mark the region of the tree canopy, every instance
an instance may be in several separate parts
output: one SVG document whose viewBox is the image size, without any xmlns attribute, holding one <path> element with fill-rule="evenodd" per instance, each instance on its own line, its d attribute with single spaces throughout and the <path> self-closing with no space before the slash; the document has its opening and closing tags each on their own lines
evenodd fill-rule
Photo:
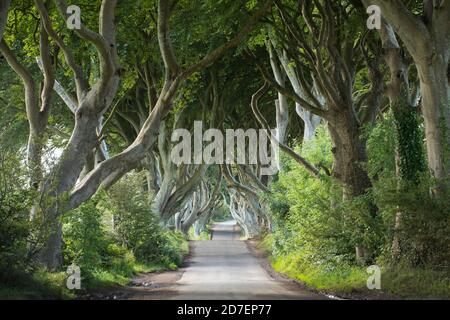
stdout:
<svg viewBox="0 0 450 320">
<path fill-rule="evenodd" d="M 178 260 L 169 244 L 182 243 L 175 231 L 200 237 L 214 218 L 228 213 L 239 224 L 246 239 L 269 233 L 274 256 L 289 259 L 293 253 L 301 266 L 362 266 L 382 262 L 391 266 L 406 262 L 414 267 L 448 268 L 450 249 L 449 233 L 450 149 L 450 5 L 449 1 L 329 0 L 203 0 L 76 1 L 54 0 L 1 1 L 0 8 L 0 205 L 2 218 L 16 228 L 12 234 L 2 234 L 1 247 L 7 253 L 20 246 L 23 260 L 14 267 L 23 270 L 36 264 L 54 272 L 76 259 L 80 264 L 99 259 L 102 253 L 130 249 L 138 260 Z M 108 227 L 116 240 L 99 238 L 85 229 L 90 223 L 99 230 L 106 216 L 113 222 Z M 379 29 L 368 29 L 369 5 L 380 8 Z M 194 161 L 178 163 L 172 158 L 187 136 L 190 142 L 183 150 Z M 98 248 L 88 251 L 78 237 L 84 237 Z M 205 147 L 214 162 L 203 161 Z M 157 243 L 167 243 L 166 249 L 150 249 Z M 201 141 L 195 140 L 199 122 L 201 126 Z M 0 263 L 0 273 L 5 273 L 9 265 Z M 80 18 L 79 25 L 71 28 L 69 22 Z M 235 160 L 242 150 L 246 162 Z M 269 165 L 277 170 L 267 175 Z"/>
</svg>

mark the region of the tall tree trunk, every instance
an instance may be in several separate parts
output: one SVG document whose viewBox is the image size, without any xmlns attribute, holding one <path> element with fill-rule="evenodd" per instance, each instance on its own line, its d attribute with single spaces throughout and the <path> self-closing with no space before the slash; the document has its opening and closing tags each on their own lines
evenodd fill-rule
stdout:
<svg viewBox="0 0 450 320">
<path fill-rule="evenodd" d="M 413 105 L 411 97 L 407 66 L 401 53 L 401 49 L 391 26 L 384 22 L 380 33 L 383 47 L 385 51 L 385 59 L 390 71 L 390 83 L 387 91 L 394 117 L 396 126 L 397 141 L 396 146 L 396 172 L 398 179 L 398 188 L 402 189 L 405 181 L 408 184 L 418 184 L 419 180 L 419 173 L 425 171 L 425 164 L 422 146 L 422 139 L 419 127 L 417 108 Z M 399 233 L 402 222 L 402 212 L 398 211 L 395 218 L 394 233 L 392 244 L 392 255 L 394 259 L 400 258 L 401 248 Z"/>
<path fill-rule="evenodd" d="M 271 61 L 277 57 L 280 61 L 282 67 L 289 80 L 294 91 L 297 95 L 307 100 L 308 99 L 304 91 L 301 86 L 296 70 L 289 61 L 287 56 L 284 51 L 275 49 L 276 55 L 273 52 L 272 48 L 269 43 L 269 52 L 271 55 Z M 304 137 L 303 141 L 308 141 L 314 138 L 316 130 L 322 120 L 320 116 L 318 116 L 303 108 L 300 103 L 296 102 L 296 112 L 299 117 L 303 120 L 304 124 Z M 314 94 L 317 98 L 322 104 L 322 108 L 326 104 L 323 98 L 317 89 L 316 82 L 313 85 Z M 272 44 L 275 48 L 276 42 L 272 40 Z M 283 83 L 277 81 L 280 85 L 284 86 L 284 80 Z M 283 143 L 283 141 L 279 141 Z"/>
<path fill-rule="evenodd" d="M 300 104 L 296 103 L 296 111 L 297 113 L 303 121 L 304 123 L 304 135 L 303 140 L 304 142 L 309 141 L 311 141 L 315 136 L 316 131 L 322 119 L 318 116 L 313 114 L 310 112 L 303 109 Z"/>
<path fill-rule="evenodd" d="M 210 211 L 203 214 L 198 218 L 194 224 L 194 236 L 198 238 L 205 229 L 207 224 L 213 215 L 214 211 L 212 210 L 210 210 Z"/>
<path fill-rule="evenodd" d="M 2 0 L 0 3 L 0 42 L 1 42 L 3 38 L 3 34 L 6 26 L 8 15 L 9 8 L 10 6 L 11 0 Z"/>
<path fill-rule="evenodd" d="M 366 146 L 364 141 L 361 137 L 360 127 L 353 117 L 347 113 L 343 112 L 336 116 L 335 120 L 328 122 L 329 130 L 332 141 L 333 147 L 334 162 L 333 167 L 333 176 L 339 181 L 343 183 L 345 198 L 350 199 L 357 197 L 366 193 L 367 189 L 371 187 L 371 183 L 367 173 L 362 166 L 367 160 Z"/>
<path fill-rule="evenodd" d="M 438 54 L 429 58 L 425 63 L 417 65 L 420 79 L 422 98 L 422 112 L 424 117 L 426 141 L 427 141 L 428 161 L 429 167 L 432 173 L 439 183 L 435 191 L 438 194 L 448 188 L 450 176 L 450 88 L 448 76 L 449 65 L 448 58 Z"/>
<path fill-rule="evenodd" d="M 367 161 L 366 146 L 365 142 L 361 137 L 360 127 L 351 112 L 339 112 L 333 121 L 329 121 L 328 125 L 333 147 L 333 176 L 343 184 L 343 201 L 348 201 L 365 194 L 371 186 L 371 182 L 367 173 L 362 165 Z M 356 261 L 360 264 L 366 264 L 371 254 L 366 247 L 359 243 L 355 248 L 356 254 Z"/>
<path fill-rule="evenodd" d="M 418 17 L 406 8 L 402 2 L 398 1 L 374 0 L 362 0 L 367 5 L 373 4 L 379 6 L 385 19 L 395 30 L 412 56 L 418 71 L 422 97 L 422 112 L 424 119 L 429 169 L 438 182 L 433 191 L 438 195 L 449 188 L 450 170 L 450 94 L 449 73 L 450 51 L 450 1 L 423 0 L 423 17 Z"/>
</svg>

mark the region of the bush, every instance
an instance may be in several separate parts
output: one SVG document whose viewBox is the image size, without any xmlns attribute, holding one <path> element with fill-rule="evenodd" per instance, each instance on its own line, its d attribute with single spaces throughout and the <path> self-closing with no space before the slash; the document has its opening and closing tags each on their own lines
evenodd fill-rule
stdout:
<svg viewBox="0 0 450 320">
<path fill-rule="evenodd" d="M 369 160 L 367 168 L 373 182 L 372 192 L 374 201 L 378 208 L 385 228 L 383 242 L 380 246 L 383 253 L 379 260 L 385 264 L 402 264 L 444 270 L 450 266 L 450 201 L 450 194 L 443 194 L 438 197 L 431 196 L 430 191 L 436 184 L 431 178 L 429 174 L 417 171 L 418 181 L 398 181 L 395 164 L 395 124 L 392 116 L 388 115 L 385 120 L 379 123 L 374 129 L 368 139 L 368 152 Z M 392 257 L 392 247 L 394 235 L 398 238 L 400 246 L 400 256 Z M 400 223 L 396 226 L 396 217 L 400 218 Z"/>
<path fill-rule="evenodd" d="M 134 261 L 134 256 L 126 248 L 114 243 L 114 239 L 107 231 L 102 223 L 102 213 L 99 208 L 99 202 L 103 201 L 100 195 L 82 205 L 78 208 L 66 214 L 63 218 L 63 228 L 64 250 L 63 252 L 64 262 L 66 266 L 74 264 L 80 267 L 82 274 L 82 278 L 88 283 L 95 280 L 96 276 L 99 272 L 108 271 L 124 277 L 130 277 L 133 273 Z"/>
<path fill-rule="evenodd" d="M 186 241 L 182 235 L 165 230 L 161 227 L 159 219 L 156 215 L 151 212 L 148 194 L 142 190 L 142 186 L 143 176 L 139 174 L 129 175 L 113 187 L 109 194 L 109 202 L 108 207 L 111 213 L 114 226 L 114 231 L 120 243 L 132 251 L 139 262 L 148 264 L 179 265 L 182 259 L 182 253 L 180 248 L 182 243 Z"/>
<path fill-rule="evenodd" d="M 27 241 L 30 231 L 29 217 L 31 204 L 31 192 L 25 188 L 26 184 L 26 179 L 24 179 L 24 169 L 19 165 L 20 161 L 17 155 L 5 151 L 0 153 L 0 282 L 5 284 L 15 281 L 16 277 L 20 276 L 31 267 L 31 257 L 28 256 Z"/>
<path fill-rule="evenodd" d="M 314 178 L 293 160 L 282 156 L 283 169 L 278 178 L 271 186 L 272 193 L 264 197 L 269 205 L 276 231 L 262 241 L 260 247 L 270 253 L 274 268 L 317 289 L 344 291 L 366 291 L 366 269 L 355 262 L 355 245 L 362 245 L 370 251 L 373 260 L 367 262 L 380 265 L 383 270 L 383 289 L 388 293 L 408 297 L 412 296 L 449 297 L 448 271 L 450 263 L 450 194 L 430 195 L 430 191 L 435 184 L 428 174 L 423 174 L 419 181 L 399 183 L 396 174 L 395 149 L 395 126 L 391 117 L 387 117 L 367 132 L 369 161 L 365 165 L 374 186 L 363 196 L 348 201 L 342 202 L 342 188 L 334 181 L 328 178 L 318 179 Z M 296 150 L 312 163 L 324 165 L 330 168 L 332 164 L 331 143 L 326 129 L 323 125 L 318 130 L 315 140 L 307 143 Z M 394 234 L 400 245 L 400 256 L 394 258 L 392 252 Z M 373 215 L 373 204 L 377 209 L 377 215 Z M 400 224 L 395 222 L 400 215 Z"/>
<path fill-rule="evenodd" d="M 129 174 L 114 186 L 108 193 L 101 192 L 78 208 L 66 214 L 63 218 L 64 260 L 66 266 L 73 263 L 81 268 L 82 276 L 84 282 L 83 288 L 95 288 L 112 284 L 125 285 L 135 272 L 149 272 L 175 268 L 181 264 L 183 255 L 187 253 L 187 242 L 182 234 L 165 230 L 160 225 L 158 217 L 151 213 L 147 194 L 142 188 L 142 174 Z"/>
<path fill-rule="evenodd" d="M 414 267 L 426 267 L 441 270 L 449 269 L 450 263 L 450 202 L 449 204 L 450 194 L 444 194 L 438 197 L 430 196 L 430 189 L 436 184 L 427 177 L 423 177 L 419 185 L 411 185 L 400 189 L 393 183 L 387 179 L 379 181 L 374 189 L 376 202 L 382 212 L 385 223 L 389 228 L 385 245 L 383 258 L 388 264 L 402 263 Z M 393 260 L 391 252 L 394 235 L 399 239 L 400 249 L 400 256 Z M 395 220 L 400 213 L 400 224 L 395 228 Z"/>
<path fill-rule="evenodd" d="M 303 264 L 314 266 L 322 266 L 333 267 L 343 263 L 350 264 L 355 263 L 355 246 L 362 244 L 375 254 L 380 242 L 380 235 L 383 229 L 381 225 L 381 219 L 374 219 L 369 206 L 372 201 L 370 194 L 347 202 L 342 202 L 342 188 L 328 176 L 318 179 L 313 177 L 302 167 L 290 158 L 283 157 L 283 170 L 279 175 L 279 179 L 271 185 L 272 193 L 265 198 L 269 203 L 275 226 L 275 233 L 273 239 L 273 253 L 277 256 L 286 256 L 292 253 L 301 254 Z M 313 164 L 332 168 L 331 142 L 325 125 L 318 128 L 316 138 L 296 150 Z"/>
</svg>

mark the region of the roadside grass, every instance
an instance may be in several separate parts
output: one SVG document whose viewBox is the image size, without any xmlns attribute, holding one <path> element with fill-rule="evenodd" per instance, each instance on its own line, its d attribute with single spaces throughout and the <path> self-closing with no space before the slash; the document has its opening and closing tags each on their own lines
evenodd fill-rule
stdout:
<svg viewBox="0 0 450 320">
<path fill-rule="evenodd" d="M 67 277 L 65 272 L 51 273 L 41 270 L 37 270 L 33 274 L 19 273 L 11 274 L 0 287 L 0 299 L 10 300 L 25 299 L 75 299 L 75 294 L 66 288 L 65 282 Z"/>
<path fill-rule="evenodd" d="M 141 273 L 150 273 L 176 270 L 179 266 L 175 263 L 159 263 L 148 264 L 136 263 L 132 266 L 132 272 L 126 273 L 115 270 L 116 271 L 101 269 L 92 271 L 87 279 L 82 277 L 82 289 L 78 291 L 69 290 L 66 286 L 67 276 L 65 272 L 50 273 L 42 270 L 39 270 L 32 274 L 17 274 L 6 283 L 2 283 L 0 287 L 0 299 L 9 300 L 36 299 L 75 299 L 78 295 L 96 291 L 106 291 L 114 288 L 126 286 L 130 283 L 134 276 Z"/>
<path fill-rule="evenodd" d="M 137 263 L 133 264 L 131 273 L 126 273 L 118 271 L 113 271 L 101 269 L 99 270 L 93 271 L 91 276 L 88 281 L 86 281 L 83 287 L 81 292 L 85 293 L 91 291 L 102 291 L 118 287 L 122 287 L 127 285 L 132 281 L 133 277 L 141 273 L 151 273 L 168 271 L 175 270 L 179 267 L 177 264 L 173 262 L 162 263 L 161 261 L 157 263 L 149 263 L 145 264 L 141 263 Z"/>
<path fill-rule="evenodd" d="M 268 235 L 263 235 L 260 239 L 260 241 L 257 246 L 258 248 L 259 249 L 263 251 L 266 255 L 270 255 L 272 254 L 273 240 L 274 242 L 273 234 L 266 234 Z"/>
<path fill-rule="evenodd" d="M 292 253 L 281 256 L 275 256 L 271 255 L 272 247 L 272 240 L 270 234 L 259 243 L 258 248 L 266 253 L 275 271 L 285 275 L 292 279 L 297 280 L 305 284 L 312 289 L 329 293 L 336 295 L 362 297 L 370 299 L 371 296 L 379 298 L 380 293 L 386 294 L 386 296 L 407 299 L 450 299 L 450 270 L 442 270 L 438 271 L 427 268 L 414 268 L 402 265 L 381 268 L 381 290 L 371 290 L 367 289 L 367 280 L 369 276 L 365 267 L 343 265 L 338 267 L 312 266 L 306 263 L 300 253 Z"/>
<path fill-rule="evenodd" d="M 29 273 L 22 272 L 12 273 L 5 279 L 1 279 L 0 292 L 0 299 L 3 300 L 47 299 L 51 300 L 62 299 L 66 300 L 75 299 L 79 296 L 92 292 L 106 291 L 128 285 L 136 274 L 160 272 L 172 270 L 176 270 L 181 264 L 184 258 L 189 252 L 189 244 L 187 240 L 177 235 L 175 240 L 176 240 L 179 257 L 175 261 L 168 259 L 152 263 L 144 263 L 136 262 L 134 259 L 118 260 L 107 268 L 100 268 L 89 271 L 87 276 L 83 278 L 83 270 L 81 270 L 81 282 L 82 286 L 81 290 L 74 291 L 67 289 L 66 284 L 68 275 L 64 272 L 51 273 L 40 269 Z"/>
<path fill-rule="evenodd" d="M 385 270 L 382 275 L 382 285 L 384 284 L 388 292 L 392 294 L 408 298 L 439 299 L 450 299 L 450 270 L 445 270 L 439 271 L 422 268 L 416 269 L 400 266 Z"/>
<path fill-rule="evenodd" d="M 305 268 L 300 256 L 295 254 L 291 254 L 286 256 L 272 257 L 270 259 L 274 270 L 280 273 L 284 274 L 293 279 L 299 280 L 315 290 L 324 291 L 328 291 L 345 293 L 349 293 L 356 290 L 363 290 L 366 286 L 367 275 L 364 269 L 358 267 L 344 266 L 338 268 L 328 269 L 317 267 L 311 267 Z"/>
<path fill-rule="evenodd" d="M 176 270 L 182 263 L 185 257 L 189 252 L 189 242 L 183 235 L 176 233 L 170 235 L 171 246 L 176 247 L 178 252 L 178 257 L 175 258 L 163 257 L 158 261 L 154 262 L 148 262 L 144 263 L 131 259 L 128 264 L 121 263 L 113 265 L 110 269 L 101 269 L 93 271 L 90 277 L 83 288 L 84 293 L 92 291 L 103 291 L 114 288 L 121 287 L 128 285 L 136 274 L 147 273 L 152 273 Z"/>
<path fill-rule="evenodd" d="M 189 231 L 188 236 L 189 240 L 200 241 L 206 241 L 211 240 L 211 232 L 209 226 L 205 229 L 207 230 L 202 231 L 199 236 L 195 236 L 194 232 L 194 228 L 191 228 Z"/>
</svg>

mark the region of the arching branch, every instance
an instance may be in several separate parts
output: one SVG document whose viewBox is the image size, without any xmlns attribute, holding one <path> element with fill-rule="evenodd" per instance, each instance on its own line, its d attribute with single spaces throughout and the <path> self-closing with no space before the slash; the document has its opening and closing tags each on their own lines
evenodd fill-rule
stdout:
<svg viewBox="0 0 450 320">
<path fill-rule="evenodd" d="M 280 146 L 281 150 L 285 152 L 301 165 L 313 176 L 320 179 L 320 171 L 313 165 L 308 162 L 308 161 L 286 145 L 279 142 L 273 134 L 267 121 L 259 110 L 258 106 L 258 102 L 267 91 L 268 85 L 266 82 L 263 87 L 258 90 L 252 97 L 251 107 L 254 114 L 256 118 L 260 124 L 266 131 L 270 139 Z"/>
</svg>

